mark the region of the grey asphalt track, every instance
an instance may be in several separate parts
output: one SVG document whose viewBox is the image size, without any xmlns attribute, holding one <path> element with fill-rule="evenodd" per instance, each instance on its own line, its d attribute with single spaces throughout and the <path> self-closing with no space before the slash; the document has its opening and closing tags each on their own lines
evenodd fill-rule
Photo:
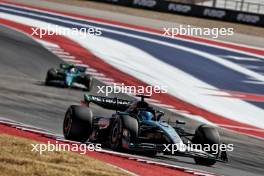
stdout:
<svg viewBox="0 0 264 176">
<path fill-rule="evenodd" d="M 61 60 L 37 43 L 32 40 L 27 36 L 13 30 L 0 26 L 0 112 L 0 116 L 20 122 L 49 130 L 55 133 L 62 134 L 62 123 L 67 107 L 72 104 L 78 104 L 83 97 L 84 92 L 80 90 L 68 89 L 44 86 L 43 81 L 45 78 L 46 72 L 49 68 L 58 66 Z M 234 176 L 234 175 L 243 176 L 261 176 L 264 172 L 264 141 L 255 138 L 220 130 L 224 142 L 234 144 L 234 151 L 229 153 L 230 159 L 230 163 L 218 163 L 212 167 L 208 167 L 195 165 L 192 159 L 180 157 L 171 157 L 159 155 L 152 160 L 193 168 L 204 170 L 220 174 Z M 110 115 L 112 112 L 103 109 L 93 105 L 95 115 Z M 199 123 L 190 120 L 186 119 L 191 132 Z M 184 118 L 168 112 L 166 117 L 173 121 L 177 118 Z M 94 87 L 102 83 L 95 81 Z M 125 95 L 119 95 L 123 98 L 128 97 Z"/>
</svg>

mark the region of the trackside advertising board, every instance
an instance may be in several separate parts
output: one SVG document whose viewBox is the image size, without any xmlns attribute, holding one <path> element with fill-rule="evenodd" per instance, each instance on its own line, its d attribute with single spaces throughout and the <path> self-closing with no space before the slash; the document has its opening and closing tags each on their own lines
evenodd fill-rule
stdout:
<svg viewBox="0 0 264 176">
<path fill-rule="evenodd" d="M 264 15 L 252 13 L 242 12 L 231 10 L 201 6 L 185 4 L 181 3 L 176 3 L 167 1 L 153 0 L 97 0 L 97 2 L 105 2 L 120 5 L 138 8 L 140 8 L 158 11 L 185 15 L 205 18 L 226 21 L 240 23 L 258 26 L 264 27 Z"/>
</svg>

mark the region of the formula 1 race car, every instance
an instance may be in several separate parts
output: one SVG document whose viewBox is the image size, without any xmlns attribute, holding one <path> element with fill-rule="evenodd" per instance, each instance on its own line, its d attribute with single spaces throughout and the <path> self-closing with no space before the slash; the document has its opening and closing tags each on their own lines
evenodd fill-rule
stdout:
<svg viewBox="0 0 264 176">
<path fill-rule="evenodd" d="M 52 85 L 68 87 L 73 87 L 85 89 L 89 91 L 91 89 L 92 83 L 92 77 L 84 72 L 86 72 L 86 67 L 78 66 L 71 64 L 66 64 L 62 63 L 61 65 L 60 63 L 60 68 L 52 68 L 48 70 L 46 77 L 45 84 L 48 85 Z"/>
<path fill-rule="evenodd" d="M 166 155 L 176 155 L 195 158 L 194 159 L 197 164 L 210 166 L 214 164 L 218 161 L 227 162 L 227 151 L 219 148 L 215 151 L 211 149 L 204 151 L 205 144 L 212 146 L 221 144 L 219 133 L 216 128 L 204 124 L 198 127 L 194 134 L 187 133 L 183 128 L 171 125 L 161 120 L 161 118 L 164 114 L 164 112 L 156 110 L 147 103 L 144 99 L 146 96 L 140 94 L 141 100 L 139 101 L 132 101 L 121 99 L 97 96 L 85 94 L 84 97 L 84 103 L 82 106 L 74 105 L 70 106 L 66 112 L 63 124 L 63 131 L 65 139 L 81 142 L 85 142 L 100 143 L 114 150 L 126 150 L 130 152 L 139 152 L 144 155 L 153 156 L 158 153 L 162 153 Z M 116 110 L 116 112 L 110 117 L 93 116 L 92 110 L 89 106 L 90 102 L 110 110 Z M 198 144 L 203 148 L 199 149 L 190 147 L 190 144 Z M 176 124 L 184 124 L 184 122 L 178 120 Z M 178 146 L 177 150 L 174 149 Z"/>
</svg>

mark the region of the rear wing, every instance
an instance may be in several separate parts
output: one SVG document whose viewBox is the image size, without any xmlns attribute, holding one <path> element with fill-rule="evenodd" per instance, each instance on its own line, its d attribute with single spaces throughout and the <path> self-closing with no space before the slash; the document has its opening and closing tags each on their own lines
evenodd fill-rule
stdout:
<svg viewBox="0 0 264 176">
<path fill-rule="evenodd" d="M 89 107 L 89 105 L 91 102 L 99 106 L 110 110 L 125 111 L 129 106 L 131 102 L 132 101 L 124 100 L 125 99 L 112 98 L 100 96 L 97 96 L 85 94 L 84 97 L 84 101 Z"/>
</svg>

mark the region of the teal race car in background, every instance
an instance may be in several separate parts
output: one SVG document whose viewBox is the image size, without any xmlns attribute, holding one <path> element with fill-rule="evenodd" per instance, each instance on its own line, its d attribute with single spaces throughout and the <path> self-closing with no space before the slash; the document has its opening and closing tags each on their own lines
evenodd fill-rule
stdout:
<svg viewBox="0 0 264 176">
<path fill-rule="evenodd" d="M 92 79 L 91 75 L 87 74 L 86 73 L 86 67 L 73 65 L 74 64 L 68 64 L 62 63 L 59 68 L 52 68 L 48 70 L 46 77 L 45 84 L 48 85 L 56 86 L 71 87 L 79 88 L 88 90 L 89 92 L 92 86 Z"/>
</svg>

